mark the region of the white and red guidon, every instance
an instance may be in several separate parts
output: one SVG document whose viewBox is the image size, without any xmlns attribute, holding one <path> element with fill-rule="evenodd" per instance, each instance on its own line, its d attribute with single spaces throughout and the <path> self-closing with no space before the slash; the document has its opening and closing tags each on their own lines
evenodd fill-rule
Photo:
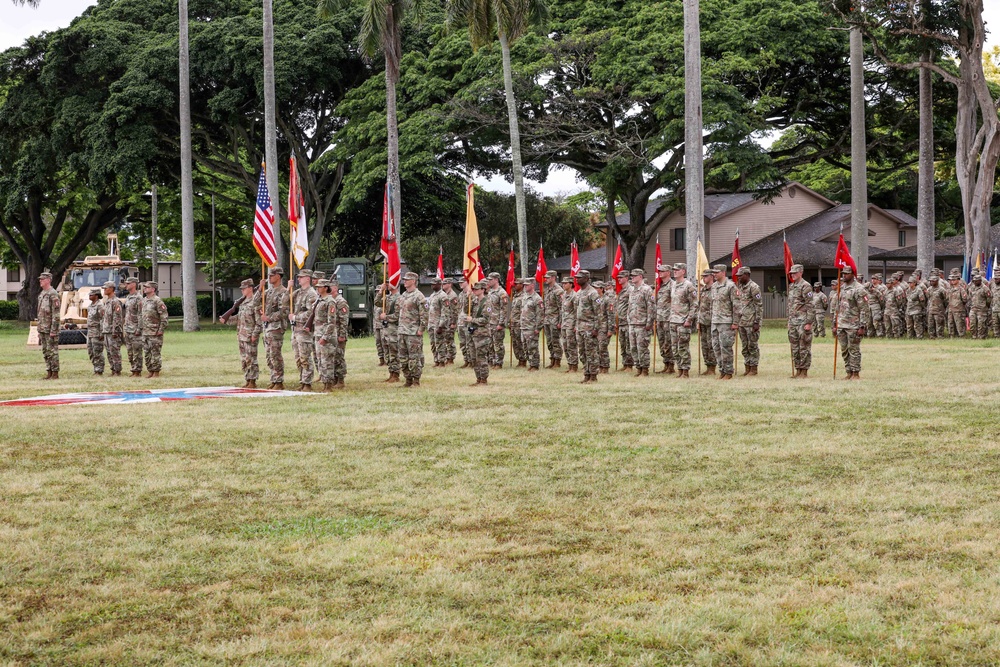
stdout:
<svg viewBox="0 0 1000 667">
<path fill-rule="evenodd" d="M 303 392 L 259 389 L 245 389 L 229 387 L 201 387 L 199 388 L 150 390 L 64 394 L 12 400 L 0 402 L 0 406 L 18 407 L 25 406 L 90 405 L 163 402 L 202 399 L 237 398 L 266 398 L 311 395 Z"/>
</svg>

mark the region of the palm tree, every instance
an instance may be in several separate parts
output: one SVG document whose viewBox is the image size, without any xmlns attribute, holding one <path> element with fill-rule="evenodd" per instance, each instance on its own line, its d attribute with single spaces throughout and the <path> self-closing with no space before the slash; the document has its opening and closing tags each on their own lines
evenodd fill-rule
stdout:
<svg viewBox="0 0 1000 667">
<path fill-rule="evenodd" d="M 401 213 L 401 196 L 399 170 L 396 88 L 400 77 L 400 63 L 402 55 L 402 25 L 407 14 L 419 12 L 425 0 L 360 0 L 363 8 L 359 40 L 362 49 L 367 56 L 371 57 L 380 52 L 384 55 L 385 65 L 387 112 L 387 143 L 388 153 L 387 176 L 393 190 L 393 208 L 397 224 L 397 240 L 399 236 Z M 325 18 L 349 5 L 352 0 L 319 0 L 319 13 Z"/>
<path fill-rule="evenodd" d="M 511 53 L 511 43 L 524 34 L 531 25 L 541 24 L 548 15 L 548 7 L 545 0 L 447 0 L 448 24 L 467 23 L 470 40 L 474 50 L 490 42 L 497 36 L 501 46 L 505 92 L 507 106 L 511 147 L 521 271 L 522 278 L 528 276 L 528 265 L 527 226 L 520 140 L 512 78 Z"/>
<path fill-rule="evenodd" d="M 22 6 L 26 4 L 31 7 L 36 8 L 38 5 L 40 0 L 12 0 L 13 4 Z"/>
<path fill-rule="evenodd" d="M 196 298 L 195 272 L 196 268 L 194 234 L 192 166 L 192 147 L 189 72 L 188 0 L 179 0 L 179 102 L 180 120 L 181 178 L 182 264 L 181 269 L 182 293 L 183 330 L 187 332 L 200 330 Z"/>
</svg>

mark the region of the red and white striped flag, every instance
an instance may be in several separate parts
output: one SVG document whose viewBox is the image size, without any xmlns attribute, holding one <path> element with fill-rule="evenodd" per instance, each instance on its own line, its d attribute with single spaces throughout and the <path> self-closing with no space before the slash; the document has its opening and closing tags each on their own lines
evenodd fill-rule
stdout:
<svg viewBox="0 0 1000 667">
<path fill-rule="evenodd" d="M 440 280 L 444 280 L 445 276 L 444 270 L 443 247 L 439 245 L 439 252 L 437 268 L 436 277 Z"/>
<path fill-rule="evenodd" d="M 579 291 L 580 287 L 577 281 L 577 275 L 581 269 L 577 244 L 575 240 L 574 240 L 571 246 L 571 252 L 570 273 L 573 280 L 574 291 Z"/>
<path fill-rule="evenodd" d="M 287 213 L 290 225 L 290 238 L 293 258 L 298 268 L 302 268 L 309 253 L 308 245 L 307 224 L 304 202 L 304 197 L 301 190 L 298 177 L 296 159 L 293 155 L 290 159 L 290 174 Z"/>
<path fill-rule="evenodd" d="M 384 197 L 382 235 L 380 247 L 380 251 L 384 259 L 387 282 L 394 287 L 398 284 L 400 279 L 401 263 L 396 235 L 396 224 L 393 203 L 393 197 L 390 185 L 387 181 L 384 191 Z"/>
<path fill-rule="evenodd" d="M 255 210 L 255 216 L 253 228 L 253 245 L 264 263 L 269 267 L 274 266 L 278 260 L 275 248 L 274 227 L 274 214 L 266 182 L 266 166 L 262 163 Z"/>
</svg>

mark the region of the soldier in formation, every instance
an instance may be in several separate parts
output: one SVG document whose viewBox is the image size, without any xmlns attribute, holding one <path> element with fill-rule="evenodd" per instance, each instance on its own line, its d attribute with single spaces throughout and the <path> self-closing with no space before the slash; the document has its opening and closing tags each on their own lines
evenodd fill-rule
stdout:
<svg viewBox="0 0 1000 667">
<path fill-rule="evenodd" d="M 562 349 L 567 362 L 567 373 L 577 372 L 578 368 L 579 357 L 578 352 L 578 343 L 576 335 L 576 305 L 574 299 L 573 280 L 567 276 L 562 279 L 561 284 L 563 288 L 560 305 L 560 332 Z"/>
<path fill-rule="evenodd" d="M 760 328 L 763 317 L 763 304 L 761 291 L 759 287 L 750 277 L 751 269 L 743 265 L 737 272 L 737 284 L 736 291 L 739 306 L 736 317 L 744 361 L 744 376 L 756 376 L 758 372 L 760 354 L 759 347 Z"/>
<path fill-rule="evenodd" d="M 111 369 L 111 376 L 120 376 L 122 371 L 122 364 L 121 349 L 123 344 L 125 332 L 125 308 L 116 295 L 115 286 L 111 281 L 103 284 L 104 299 L 102 309 L 101 330 L 103 337 L 103 342 L 108 364 Z M 138 363 L 140 370 L 139 376 L 133 373 L 132 377 L 141 376 L 142 359 L 140 355 Z"/>
<path fill-rule="evenodd" d="M 628 371 L 634 367 L 634 361 L 629 340 L 629 326 L 628 315 L 629 301 L 632 289 L 629 272 L 623 270 L 617 275 L 618 291 L 615 308 L 617 344 L 622 356 L 622 371 Z"/>
<path fill-rule="evenodd" d="M 734 348 L 736 332 L 738 328 L 735 318 L 739 305 L 739 301 L 736 288 L 732 281 L 727 279 L 726 272 L 727 268 L 724 263 L 713 266 L 714 280 L 712 287 L 712 339 L 713 351 L 719 370 L 719 380 L 732 380 L 735 371 L 734 364 Z"/>
<path fill-rule="evenodd" d="M 314 357 L 318 357 L 312 329 L 315 318 L 314 307 L 319 297 L 317 290 L 312 285 L 312 271 L 304 269 L 299 271 L 296 279 L 299 287 L 293 294 L 291 311 L 289 316 L 292 329 L 292 343 L 296 366 L 299 372 L 300 391 L 311 391 L 314 374 Z M 291 281 L 288 289 L 292 288 Z"/>
<path fill-rule="evenodd" d="M 384 298 L 387 292 L 387 284 L 384 282 L 378 285 L 374 293 L 373 312 L 373 325 L 376 348 L 380 366 L 386 366 L 386 354 L 383 339 L 384 329 L 379 325 L 382 320 L 381 316 L 383 311 L 383 306 Z"/>
<path fill-rule="evenodd" d="M 398 330 L 399 316 L 398 301 L 400 296 L 398 285 L 389 284 L 387 289 L 388 293 L 385 302 L 385 309 L 381 315 L 383 332 L 383 340 L 389 376 L 384 382 L 388 383 L 396 383 L 400 381 L 399 341 Z"/>
<path fill-rule="evenodd" d="M 673 351 L 671 340 L 671 304 L 673 281 L 671 275 L 671 265 L 661 265 L 658 271 L 657 279 L 659 286 L 655 291 L 655 332 L 659 349 L 664 366 L 662 373 L 673 373 L 675 367 Z"/>
<path fill-rule="evenodd" d="M 323 385 L 323 391 L 329 393 L 338 387 L 336 377 L 336 367 L 339 347 L 338 340 L 341 334 L 340 326 L 342 319 L 339 315 L 339 308 L 333 296 L 333 286 L 329 279 L 322 279 L 317 282 L 317 300 L 315 304 L 314 321 L 314 336 L 319 378 Z"/>
<path fill-rule="evenodd" d="M 505 331 L 509 309 L 509 302 L 508 295 L 500 286 L 500 273 L 492 272 L 487 277 L 488 289 L 486 296 L 488 302 L 487 307 L 494 317 L 491 326 L 491 334 L 493 343 L 493 353 L 490 366 L 500 370 L 503 366 L 505 354 Z"/>
<path fill-rule="evenodd" d="M 706 364 L 706 369 L 701 374 L 714 376 L 717 365 L 712 339 L 712 311 L 713 307 L 712 296 L 712 288 L 714 284 L 714 274 L 710 268 L 705 268 L 702 273 L 699 291 L 698 320 L 698 332 L 701 354 Z"/>
<path fill-rule="evenodd" d="M 259 339 L 262 332 L 261 305 L 259 292 L 255 292 L 253 279 L 242 280 L 240 287 L 243 299 L 238 309 L 235 323 L 237 327 L 237 336 L 241 365 L 245 380 L 244 389 L 257 389 L 256 383 L 259 376 L 258 355 Z M 220 318 L 223 324 L 228 324 L 230 319 Z"/>
<path fill-rule="evenodd" d="M 543 303 L 544 319 L 544 333 L 550 361 L 548 368 L 560 368 L 563 354 L 563 347 L 561 339 L 561 322 L 563 290 L 560 286 L 557 272 L 553 270 L 548 270 L 545 275 Z"/>
<path fill-rule="evenodd" d="M 992 294 L 988 283 L 984 282 L 981 274 L 974 270 L 972 274 L 972 282 L 968 287 L 969 328 L 973 339 L 986 339 L 991 299 Z"/>
<path fill-rule="evenodd" d="M 899 277 L 894 274 L 887 281 L 884 315 L 884 327 L 889 338 L 902 338 L 905 334 L 905 321 L 904 317 L 906 302 L 905 292 L 900 283 Z"/>
<path fill-rule="evenodd" d="M 460 305 L 459 297 L 453 289 L 454 280 L 446 277 L 443 282 L 440 300 L 440 311 L 435 339 L 437 347 L 435 351 L 436 366 L 443 367 L 453 364 L 456 356 L 455 335 L 457 328 Z"/>
<path fill-rule="evenodd" d="M 517 367 L 527 367 L 527 361 L 521 335 L 522 328 L 520 320 L 524 286 L 523 281 L 519 279 L 512 286 L 513 295 L 510 297 L 508 323 L 511 334 L 511 343 L 512 353 L 517 362 Z"/>
<path fill-rule="evenodd" d="M 544 304 L 542 299 L 535 291 L 536 282 L 534 278 L 526 278 L 521 281 L 522 289 L 519 299 L 519 311 L 517 319 L 521 343 L 521 350 L 528 368 L 529 372 L 538 371 L 540 366 L 539 349 L 539 336 L 544 325 Z"/>
<path fill-rule="evenodd" d="M 464 312 L 461 317 L 469 336 L 470 351 L 473 355 L 471 364 L 474 369 L 476 381 L 472 386 L 480 386 L 487 385 L 490 369 L 490 363 L 493 353 L 492 349 L 493 337 L 490 330 L 490 323 L 491 319 L 485 294 L 487 287 L 487 280 L 480 280 L 475 284 L 471 297 L 471 311 Z"/>
<path fill-rule="evenodd" d="M 628 303 L 629 345 L 631 355 L 636 367 L 636 377 L 643 376 L 648 376 L 650 364 L 650 340 L 655 322 L 656 307 L 653 289 L 645 282 L 643 269 L 635 268 L 630 271 L 631 286 Z"/>
<path fill-rule="evenodd" d="M 927 299 L 927 327 L 928 337 L 932 339 L 943 338 L 946 334 L 946 318 L 948 310 L 948 289 L 941 285 L 937 274 L 930 276 L 928 287 L 926 291 Z M 872 317 L 875 317 L 874 299 L 871 299 Z"/>
<path fill-rule="evenodd" d="M 290 307 L 287 289 L 282 284 L 282 279 L 284 272 L 281 267 L 273 267 L 268 270 L 268 281 L 271 288 L 265 288 L 262 284 L 262 289 L 266 290 L 264 295 L 263 332 L 266 359 L 270 373 L 270 380 L 269 389 L 284 390 L 284 362 L 282 352 L 285 331 L 288 325 Z"/>
<path fill-rule="evenodd" d="M 431 280 L 431 294 L 427 297 L 428 305 L 428 339 L 431 349 L 431 355 L 434 361 L 434 366 L 438 367 L 440 363 L 438 350 L 437 333 L 441 310 L 440 305 L 440 300 L 442 293 L 442 279 L 436 277 Z"/>
<path fill-rule="evenodd" d="M 887 288 L 882 283 L 882 275 L 878 273 L 872 275 L 870 284 L 866 287 L 869 294 L 869 316 L 872 323 L 872 328 L 868 330 L 871 334 L 880 337 L 885 337 L 884 318 L 884 311 L 886 299 Z"/>
<path fill-rule="evenodd" d="M 125 282 L 126 295 L 123 307 L 124 324 L 123 329 L 123 339 L 130 367 L 130 377 L 142 377 L 143 356 L 141 324 L 143 297 L 139 290 L 139 282 L 137 278 L 127 278 Z"/>
<path fill-rule="evenodd" d="M 829 306 L 829 298 L 823 290 L 820 282 L 813 283 L 813 309 L 815 321 L 814 336 L 822 337 L 826 337 L 825 326 L 825 316 Z"/>
<path fill-rule="evenodd" d="M 104 345 L 102 328 L 103 305 L 100 299 L 100 294 L 97 290 L 93 290 L 88 293 L 89 302 L 87 320 L 87 343 L 88 355 L 92 365 L 94 375 L 103 375 L 105 367 L 104 352 Z"/>
<path fill-rule="evenodd" d="M 146 366 L 148 373 L 146 378 L 158 378 L 162 369 L 162 361 L 161 354 L 165 330 L 169 320 L 166 306 L 157 294 L 158 284 L 153 281 L 149 281 L 144 284 L 144 298 L 142 306 L 142 322 L 141 327 L 143 348 Z"/>
<path fill-rule="evenodd" d="M 471 337 L 468 325 L 459 325 L 458 329 L 460 348 L 462 352 L 463 360 L 463 364 L 461 368 L 473 367 L 476 359 L 475 349 Z M 472 311 L 472 305 L 475 298 L 474 291 L 468 279 L 463 276 L 460 280 L 459 311 L 459 321 L 462 322 L 461 315 L 470 316 Z"/>
<path fill-rule="evenodd" d="M 580 363 L 583 368 L 584 377 L 581 383 L 596 383 L 600 365 L 598 341 L 602 332 L 606 334 L 607 330 L 606 310 L 597 291 L 590 283 L 590 271 L 580 269 L 576 278 L 581 289 L 575 294 L 577 343 Z"/>
<path fill-rule="evenodd" d="M 921 285 L 916 272 L 909 278 L 906 299 L 905 315 L 907 334 L 910 338 L 922 339 L 924 334 L 927 296 L 925 287 Z"/>
<path fill-rule="evenodd" d="M 595 280 L 594 285 L 601 297 L 604 308 L 607 325 L 599 334 L 598 338 L 599 358 L 599 374 L 609 374 L 611 362 L 609 349 L 610 339 L 614 334 L 615 303 L 616 299 L 611 284 Z"/>
<path fill-rule="evenodd" d="M 690 349 L 691 330 L 698 318 L 698 290 L 686 277 L 686 263 L 675 263 L 672 268 L 669 326 L 669 337 L 671 345 L 671 358 L 676 365 L 678 378 L 690 378 L 689 372 L 692 364 Z"/>
<path fill-rule="evenodd" d="M 327 280 L 329 284 L 331 296 L 336 310 L 337 324 L 336 330 L 337 334 L 334 347 L 334 389 L 344 389 L 347 371 L 346 358 L 346 343 L 349 330 L 350 310 L 348 302 L 339 291 L 339 280 L 335 275 Z"/>
<path fill-rule="evenodd" d="M 848 375 L 847 380 L 860 380 L 861 362 L 860 344 L 866 332 L 864 321 L 870 316 L 869 292 L 855 280 L 853 271 L 849 266 L 841 271 L 842 286 L 840 290 L 834 335 L 838 337 L 841 352 Z"/>
<path fill-rule="evenodd" d="M 407 272 L 403 277 L 405 292 L 398 297 L 398 350 L 400 366 L 404 377 L 406 387 L 419 387 L 424 363 L 423 336 L 428 326 L 428 307 L 427 298 L 416 288 L 418 276 L 415 272 Z M 502 337 L 502 328 L 499 333 Z"/>
<path fill-rule="evenodd" d="M 793 377 L 807 378 L 812 358 L 811 352 L 813 335 L 812 327 L 814 319 L 813 295 L 811 286 L 802 278 L 803 268 L 799 263 L 790 267 L 789 276 L 791 281 L 788 287 L 788 338 L 791 346 L 793 367 L 795 371 Z"/>
</svg>

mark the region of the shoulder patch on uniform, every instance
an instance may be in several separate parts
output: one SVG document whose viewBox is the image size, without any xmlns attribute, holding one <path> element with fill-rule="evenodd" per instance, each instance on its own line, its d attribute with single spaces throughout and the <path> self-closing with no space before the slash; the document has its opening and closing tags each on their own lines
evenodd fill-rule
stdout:
<svg viewBox="0 0 1000 667">
<path fill-rule="evenodd" d="M 756 293 L 754 296 L 755 299 L 759 301 L 763 298 L 762 297 L 760 293 Z"/>
</svg>

